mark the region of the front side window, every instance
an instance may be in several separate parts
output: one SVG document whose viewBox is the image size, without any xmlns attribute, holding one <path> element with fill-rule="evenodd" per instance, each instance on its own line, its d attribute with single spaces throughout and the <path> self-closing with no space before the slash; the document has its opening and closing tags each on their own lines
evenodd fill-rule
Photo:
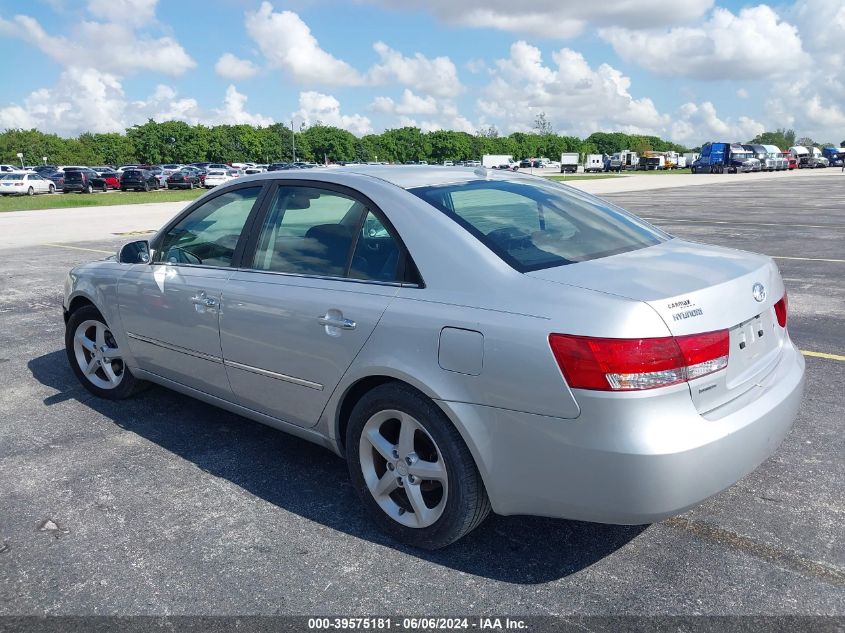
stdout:
<svg viewBox="0 0 845 633">
<path fill-rule="evenodd" d="M 417 188 L 409 190 L 457 222 L 507 263 L 520 272 L 524 272 L 595 259 L 646 247 L 667 240 L 668 236 L 630 214 L 597 199 L 576 193 L 556 184 L 513 180 L 479 180 L 464 183 Z"/>
<path fill-rule="evenodd" d="M 231 266 L 238 241 L 251 211 L 261 191 L 261 186 L 233 190 L 215 197 L 195 209 L 167 232 L 155 257 L 155 261 L 163 263 L 200 265 L 220 267 Z"/>
</svg>

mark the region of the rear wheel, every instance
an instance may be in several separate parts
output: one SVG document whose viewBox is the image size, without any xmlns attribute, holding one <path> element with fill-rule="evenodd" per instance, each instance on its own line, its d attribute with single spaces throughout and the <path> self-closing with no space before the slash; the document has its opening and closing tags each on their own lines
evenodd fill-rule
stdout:
<svg viewBox="0 0 845 633">
<path fill-rule="evenodd" d="M 103 183 L 101 190 L 103 193 L 107 193 L 108 191 L 108 187 L 107 183 Z"/>
<path fill-rule="evenodd" d="M 48 187 L 48 193 L 51 194 L 55 193 L 56 190 L 55 185 L 51 184 Z"/>
<path fill-rule="evenodd" d="M 149 192 L 150 191 L 150 187 L 148 182 L 147 184 L 145 181 L 143 189 L 145 192 Z"/>
<path fill-rule="evenodd" d="M 93 185 L 89 183 L 86 187 L 85 189 L 85 193 L 89 194 L 93 194 L 94 188 L 93 190 Z"/>
<path fill-rule="evenodd" d="M 34 196 L 35 192 L 33 187 L 31 186 L 30 186 L 27 191 L 27 195 L 30 196 Z"/>
<path fill-rule="evenodd" d="M 144 387 L 146 383 L 135 378 L 123 362 L 123 351 L 118 345 L 111 331 L 99 311 L 94 306 L 88 305 L 80 308 L 72 313 L 67 323 L 65 338 L 67 356 L 76 377 L 88 391 L 101 398 L 116 400 L 129 397 Z"/>
<path fill-rule="evenodd" d="M 370 516 L 382 529 L 401 542 L 426 549 L 442 548 L 459 539 L 479 525 L 490 512 L 490 504 L 482 481 L 469 450 L 460 435 L 440 408 L 423 394 L 404 384 L 389 383 L 371 390 L 356 405 L 351 414 L 346 435 L 347 459 L 352 483 Z"/>
</svg>

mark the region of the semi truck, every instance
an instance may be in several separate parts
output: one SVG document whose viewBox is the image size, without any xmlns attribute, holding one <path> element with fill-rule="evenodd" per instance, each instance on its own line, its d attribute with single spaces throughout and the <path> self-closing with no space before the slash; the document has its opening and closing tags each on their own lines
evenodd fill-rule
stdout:
<svg viewBox="0 0 845 633">
<path fill-rule="evenodd" d="M 763 144 L 744 144 L 743 148 L 751 152 L 752 156 L 760 162 L 760 167 L 762 171 L 775 171 L 777 167 L 777 160 L 772 153 L 769 152 Z"/>
<path fill-rule="evenodd" d="M 830 166 L 842 166 L 845 161 L 845 147 L 827 146 L 821 149 L 823 157 L 828 159 Z"/>
<path fill-rule="evenodd" d="M 758 160 L 752 157 L 751 152 L 745 149 L 742 145 L 722 142 L 708 142 L 702 146 L 700 156 L 693 165 L 692 173 L 722 173 L 726 171 L 730 173 L 747 172 L 760 169 Z"/>
<path fill-rule="evenodd" d="M 645 151 L 639 161 L 638 169 L 643 170 L 662 170 L 667 169 L 666 158 L 663 153 L 652 151 Z"/>
</svg>

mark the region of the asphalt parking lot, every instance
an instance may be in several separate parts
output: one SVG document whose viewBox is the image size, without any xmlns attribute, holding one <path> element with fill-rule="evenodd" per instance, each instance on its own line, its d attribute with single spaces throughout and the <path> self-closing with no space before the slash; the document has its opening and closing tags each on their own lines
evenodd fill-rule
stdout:
<svg viewBox="0 0 845 633">
<path fill-rule="evenodd" d="M 677 236 L 776 255 L 789 292 L 791 335 L 807 356 L 807 393 L 795 427 L 777 453 L 746 479 L 682 516 L 649 526 L 622 527 L 528 517 L 493 517 L 461 542 L 433 554 L 394 545 L 366 520 L 347 480 L 345 464 L 327 450 L 157 387 L 121 404 L 95 400 L 76 382 L 64 355 L 60 292 L 69 267 L 112 251 L 124 238 L 11 248 L 0 251 L 0 551 L 0 614 L 478 614 L 845 614 L 845 209 L 845 176 L 728 183 L 606 195 Z"/>
</svg>

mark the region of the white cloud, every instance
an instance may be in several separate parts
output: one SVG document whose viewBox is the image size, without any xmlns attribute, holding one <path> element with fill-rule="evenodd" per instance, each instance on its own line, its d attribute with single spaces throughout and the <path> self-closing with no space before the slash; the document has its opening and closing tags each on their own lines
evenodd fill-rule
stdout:
<svg viewBox="0 0 845 633">
<path fill-rule="evenodd" d="M 477 102 L 477 107 L 482 116 L 481 125 L 493 124 L 506 133 L 516 131 L 531 131 L 537 114 L 544 112 L 557 133 L 585 136 L 596 131 L 620 131 L 635 134 L 655 135 L 692 146 L 711 140 L 747 140 L 763 130 L 762 124 L 746 116 L 727 121 L 719 118 L 712 103 L 687 103 L 674 113 L 661 113 L 649 97 L 636 98 L 630 93 L 631 79 L 606 63 L 593 68 L 581 54 L 568 48 L 560 49 L 552 54 L 553 65 L 545 65 L 540 49 L 519 40 L 511 46 L 510 57 L 496 61 L 491 82 L 486 86 Z"/>
<path fill-rule="evenodd" d="M 230 85 L 227 89 L 224 100 L 223 106 L 219 109 L 215 110 L 212 116 L 212 120 L 220 123 L 237 124 L 244 124 L 265 127 L 273 124 L 273 119 L 259 114 L 252 114 L 246 111 L 245 106 L 248 99 L 246 95 L 238 92 L 234 85 Z"/>
<path fill-rule="evenodd" d="M 221 107 L 207 111 L 202 108 L 196 99 L 189 97 L 180 97 L 172 87 L 160 84 L 147 99 L 130 101 L 126 96 L 122 84 L 116 76 L 86 68 L 71 67 L 63 71 L 55 87 L 36 90 L 26 97 L 21 104 L 12 104 L 0 109 L 0 129 L 17 128 L 31 129 L 71 136 L 87 131 L 96 133 L 121 131 L 137 123 L 142 123 L 151 118 L 158 121 L 179 120 L 192 124 L 246 123 L 254 125 L 270 125 L 273 119 L 245 111 L 246 97 L 232 86 L 228 88 Z"/>
<path fill-rule="evenodd" d="M 246 14 L 246 29 L 272 67 L 283 69 L 298 81 L 308 84 L 320 84 L 340 86 L 354 86 L 363 83 L 362 77 L 353 67 L 322 49 L 308 27 L 296 13 L 290 11 L 274 12 L 273 7 L 269 2 L 263 2 L 257 11 Z"/>
<path fill-rule="evenodd" d="M 679 76 L 708 80 L 743 79 L 763 79 L 786 74 L 805 68 L 809 63 L 796 27 L 785 21 L 768 5 L 744 8 L 736 15 L 724 8 L 714 8 L 711 18 L 699 26 L 674 28 L 664 31 L 639 31 L 618 27 L 599 29 L 599 35 L 612 46 L 620 57 L 658 74 Z"/>
<path fill-rule="evenodd" d="M 766 111 L 774 127 L 794 128 L 800 136 L 806 135 L 820 142 L 839 143 L 845 135 L 845 58 L 845 4 L 828 0 L 800 0 L 785 11 L 785 15 L 798 27 L 805 48 L 812 57 L 812 64 L 801 74 L 783 77 L 771 85 L 769 97 L 766 102 Z"/>
<path fill-rule="evenodd" d="M 158 0 L 87 0 L 88 14 L 114 22 L 121 22 L 136 26 L 143 25 L 153 21 Z"/>
<path fill-rule="evenodd" d="M 659 113 L 650 98 L 635 99 L 629 92 L 630 79 L 605 63 L 594 70 L 580 53 L 564 47 L 552 55 L 555 66 L 545 66 L 539 49 L 521 40 L 512 44 L 509 58 L 497 60 L 492 80 L 486 87 L 477 101 L 477 106 L 484 119 L 505 131 L 527 131 L 531 129 L 535 116 L 544 111 L 558 132 L 569 134 L 587 134 L 599 130 L 613 130 L 633 132 L 652 132 L 665 126 L 669 119 Z"/>
<path fill-rule="evenodd" d="M 357 135 L 362 135 L 372 132 L 372 126 L 369 118 L 358 114 L 348 115 L 341 114 L 340 103 L 335 97 L 314 91 L 300 92 L 299 101 L 299 110 L 292 114 L 293 119 L 303 122 L 307 125 L 312 125 L 318 122 L 327 125 L 343 128 Z"/>
<path fill-rule="evenodd" d="M 447 57 L 428 58 L 418 52 L 412 57 L 408 57 L 379 41 L 374 44 L 373 48 L 379 56 L 380 61 L 369 69 L 367 76 L 368 82 L 377 85 L 392 83 L 416 87 L 420 91 L 442 97 L 455 97 L 463 90 L 454 63 Z"/>
<path fill-rule="evenodd" d="M 425 132 L 445 129 L 468 132 L 473 132 L 477 129 L 475 125 L 460 113 L 454 102 L 449 99 L 439 100 L 430 95 L 419 96 L 406 88 L 398 101 L 386 96 L 377 96 L 370 105 L 370 110 L 388 116 L 386 127 L 419 127 Z M 413 117 L 414 115 L 425 117 L 422 120 Z"/>
<path fill-rule="evenodd" d="M 69 36 L 50 36 L 35 18 L 23 15 L 15 15 L 10 21 L 0 17 L 0 34 L 19 38 L 33 45 L 63 66 L 70 66 L 96 68 L 101 72 L 124 75 L 141 70 L 155 71 L 171 75 L 180 75 L 197 65 L 177 41 L 170 37 L 155 38 L 145 35 L 140 35 L 127 25 L 117 23 L 84 21 L 74 25 Z"/>
<path fill-rule="evenodd" d="M 215 65 L 215 72 L 222 77 L 233 80 L 247 79 L 257 74 L 258 69 L 252 61 L 241 59 L 232 54 L 227 52 L 220 57 Z"/>
<path fill-rule="evenodd" d="M 403 92 L 402 96 L 399 102 L 395 102 L 392 98 L 380 96 L 375 98 L 370 107 L 375 111 L 384 113 L 399 114 L 432 114 L 437 112 L 438 108 L 436 100 L 431 96 L 420 96 L 415 94 L 410 90 L 406 88 Z"/>
<path fill-rule="evenodd" d="M 564 0 L 533 0 L 527 4 L 510 0 L 388 0 L 374 0 L 385 6 L 393 8 L 426 10 L 447 23 L 478 28 L 490 28 L 554 39 L 570 38 L 580 34 L 590 24 L 601 26 L 620 26 L 628 28 L 649 28 L 681 24 L 702 16 L 713 4 L 714 0 L 618 0 L 599 2 Z"/>
<path fill-rule="evenodd" d="M 718 117 L 715 106 L 710 102 L 695 104 L 690 102 L 681 106 L 668 128 L 666 135 L 674 141 L 692 146 L 710 140 L 732 142 L 736 141 L 747 142 L 766 129 L 762 123 L 745 116 L 740 117 L 736 120 L 724 120 Z"/>
<path fill-rule="evenodd" d="M 750 98 L 750 93 L 744 88 L 738 88 L 736 92 L 737 97 L 741 99 L 746 99 Z"/>
</svg>

